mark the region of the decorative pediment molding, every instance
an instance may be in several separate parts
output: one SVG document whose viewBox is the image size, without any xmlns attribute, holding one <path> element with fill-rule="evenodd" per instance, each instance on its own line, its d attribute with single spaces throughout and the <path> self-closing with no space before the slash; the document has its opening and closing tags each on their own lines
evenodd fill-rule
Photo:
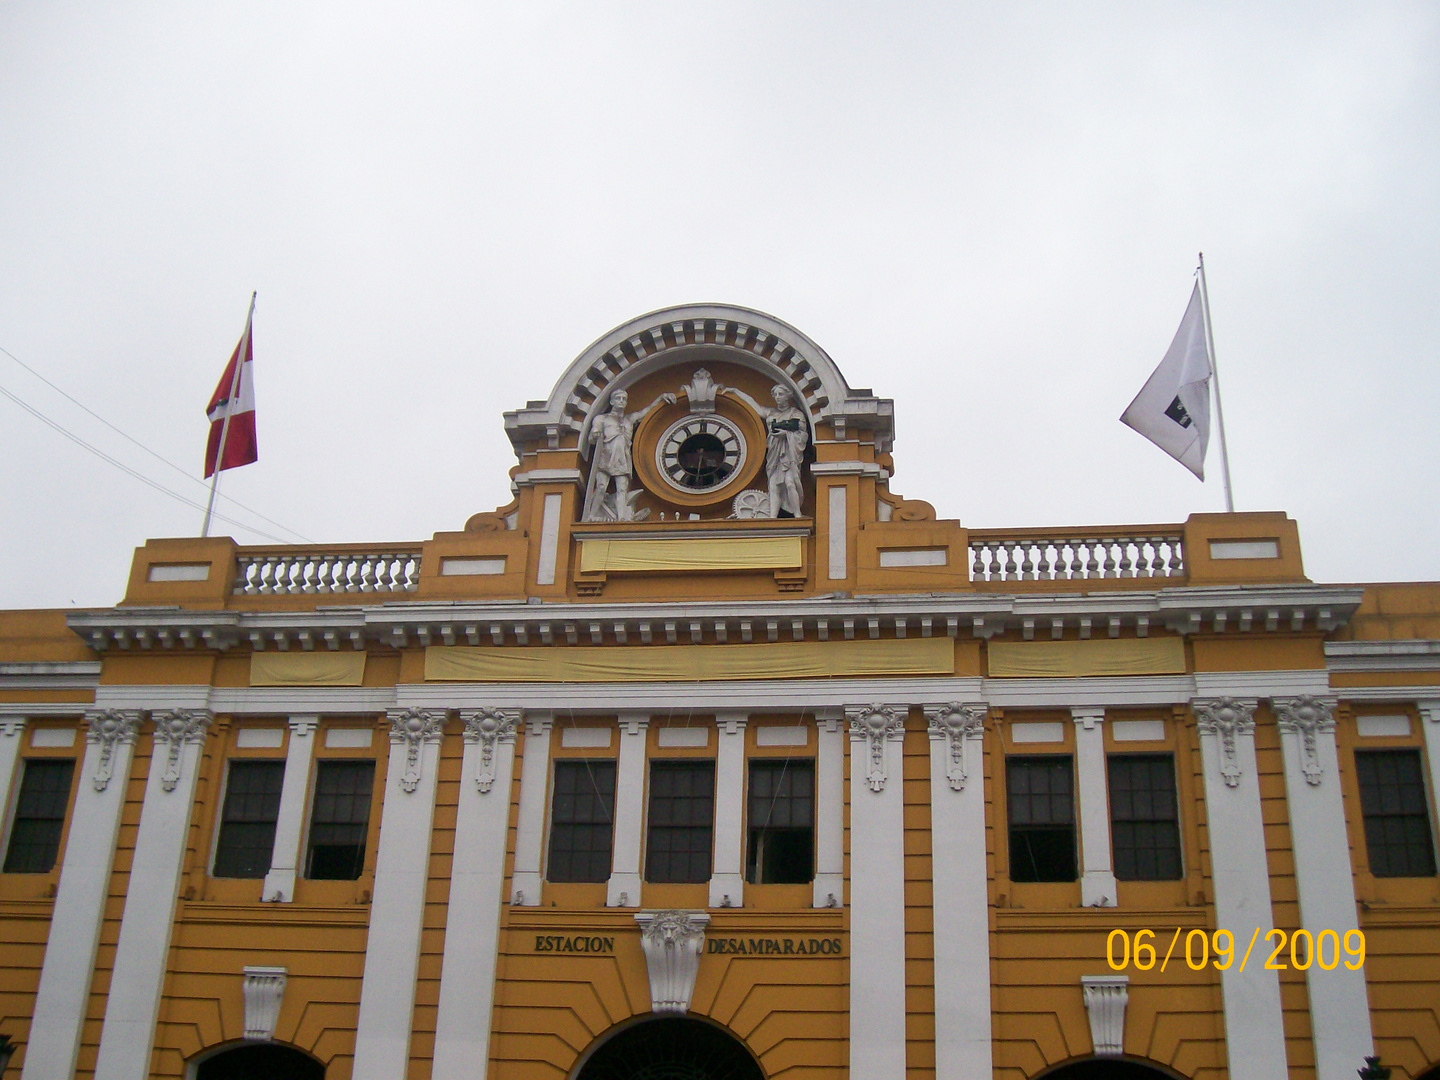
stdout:
<svg viewBox="0 0 1440 1080">
<path fill-rule="evenodd" d="M 954 702 L 942 705 L 926 705 L 923 710 L 928 722 L 928 734 L 932 741 L 944 740 L 946 744 L 946 780 L 953 791 L 962 791 L 968 778 L 967 743 L 974 742 L 974 754 L 979 752 L 983 741 L 984 721 L 989 708 L 984 704 L 964 704 Z"/>
<path fill-rule="evenodd" d="M 647 966 L 653 1011 L 659 1013 L 685 1013 L 689 1010 L 703 946 L 704 932 L 711 918 L 706 913 L 676 910 L 636 913 L 635 918 L 641 929 L 641 943 Z"/>
<path fill-rule="evenodd" d="M 464 742 L 478 744 L 480 749 L 476 764 L 475 780 L 477 788 L 481 794 L 489 793 L 495 780 L 495 749 L 498 743 L 514 743 L 521 713 L 517 710 L 489 709 L 461 710 L 460 717 L 464 725 Z"/>
<path fill-rule="evenodd" d="M 865 743 L 866 781 L 872 791 L 879 792 L 884 789 L 888 776 L 885 748 L 885 742 L 903 742 L 905 717 L 908 711 L 905 705 L 885 704 L 847 705 L 845 711 L 853 744 Z"/>
<path fill-rule="evenodd" d="M 1219 741 L 1222 778 L 1227 787 L 1237 787 L 1241 776 L 1237 739 L 1241 736 L 1253 736 L 1254 728 L 1253 716 L 1257 703 L 1254 699 L 1239 699 L 1228 697 L 1209 699 L 1194 699 L 1192 703 L 1197 719 L 1197 725 L 1201 734 L 1216 737 Z"/>
</svg>

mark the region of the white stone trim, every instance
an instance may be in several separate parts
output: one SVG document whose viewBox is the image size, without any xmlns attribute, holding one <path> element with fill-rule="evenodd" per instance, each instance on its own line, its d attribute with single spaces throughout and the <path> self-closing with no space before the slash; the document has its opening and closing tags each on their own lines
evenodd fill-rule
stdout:
<svg viewBox="0 0 1440 1080">
<path fill-rule="evenodd" d="M 242 972 L 242 994 L 244 1005 L 244 1038 L 248 1040 L 267 1041 L 273 1040 L 287 982 L 287 968 L 274 966 L 245 966 Z"/>
<path fill-rule="evenodd" d="M 1281 738 L 1301 925 L 1313 935 L 1330 928 L 1341 936 L 1358 925 L 1349 844 L 1341 841 L 1347 836 L 1344 806 L 1338 778 L 1338 756 L 1334 731 L 1334 701 L 1307 697 L 1272 701 Z M 1374 1053 L 1365 974 L 1341 966 L 1326 972 L 1313 962 L 1306 973 L 1318 1080 L 1350 1080 L 1355 1063 Z"/>
<path fill-rule="evenodd" d="M 537 484 L 563 483 L 578 483 L 583 479 L 579 469 L 532 469 L 517 473 L 512 478 L 512 484 L 516 489 Z"/>
<path fill-rule="evenodd" d="M 855 460 L 836 461 L 811 463 L 810 470 L 815 477 L 842 477 L 855 476 L 879 480 L 887 477 L 885 471 L 878 463 Z"/>
<path fill-rule="evenodd" d="M 709 746 L 710 734 L 708 727 L 694 726 L 670 726 L 657 729 L 657 745 L 661 748 L 704 748 Z"/>
<path fill-rule="evenodd" d="M 1080 828 L 1082 907 L 1115 907 L 1118 902 L 1117 886 L 1113 868 L 1108 801 L 1108 781 L 1104 739 L 1105 709 L 1100 706 L 1078 706 L 1071 709 L 1076 738 L 1076 766 Z"/>
<path fill-rule="evenodd" d="M 865 975 L 850 982 L 850 1013 L 851 1017 L 849 1075 L 856 1080 L 906 1080 L 906 1048 L 904 890 L 896 885 L 904 881 L 903 785 L 900 779 L 904 719 L 908 710 L 902 705 L 848 706 L 851 748 L 851 945 L 850 970 Z M 896 783 L 885 783 L 893 773 Z"/>
<path fill-rule="evenodd" d="M 26 724 L 26 716 L 5 713 L 0 715 L 0 835 L 8 839 L 9 822 L 5 819 L 14 803 L 14 788 Z M 0 858 L 5 853 L 0 850 Z"/>
<path fill-rule="evenodd" d="M 515 862 L 511 886 L 511 904 L 517 906 L 540 906 L 542 891 L 542 863 L 549 781 L 552 714 L 545 711 L 525 711 L 524 716 L 525 736 L 522 761 Z"/>
<path fill-rule="evenodd" d="M 1430 796 L 1432 809 L 1436 804 L 1436 800 L 1440 798 L 1440 698 L 1430 698 L 1417 701 L 1417 708 L 1420 714 L 1422 731 L 1430 773 Z"/>
<path fill-rule="evenodd" d="M 290 732 L 270 866 L 262 887 L 262 899 L 269 902 L 289 902 L 293 900 L 304 828 L 308 789 L 319 717 L 311 715 L 291 715 L 288 722 Z"/>
<path fill-rule="evenodd" d="M 1409 737 L 1412 733 L 1411 719 L 1406 713 L 1381 715 L 1375 714 L 1363 714 L 1356 717 L 1358 738 Z"/>
<path fill-rule="evenodd" d="M 641 929 L 641 944 L 646 963 L 653 1012 L 685 1014 L 689 1010 L 703 946 L 704 931 L 711 919 L 705 912 L 669 911 L 636 913 L 635 918 Z"/>
<path fill-rule="evenodd" d="M 488 772 L 492 782 L 484 786 L 462 782 L 459 792 L 432 1069 L 434 1080 L 470 1080 L 486 1071 L 497 960 L 500 911 L 504 890 L 504 870 L 518 713 L 493 710 L 462 714 L 466 729 L 462 777 L 481 776 Z"/>
<path fill-rule="evenodd" d="M 1098 1057 L 1115 1057 L 1123 1055 L 1126 1008 L 1128 1001 L 1128 975 L 1091 975 L 1081 977 L 1082 995 L 1087 1012 L 1092 1039 L 1093 1052 Z"/>
<path fill-rule="evenodd" d="M 1113 739 L 1118 742 L 1160 742 L 1166 738 L 1166 727 L 1164 719 L 1144 719 L 1142 720 L 1117 720 L 1108 722 Z"/>
<path fill-rule="evenodd" d="M 1440 640 L 1428 639 L 1404 639 L 1400 640 L 1324 642 L 1324 652 L 1328 669 L 1333 672 L 1430 671 L 1440 669 Z"/>
<path fill-rule="evenodd" d="M 813 907 L 843 907 L 844 901 L 843 858 L 843 838 L 845 737 L 841 730 L 841 717 L 838 709 L 817 715 L 816 796 L 816 871 L 813 890 Z"/>
<path fill-rule="evenodd" d="M 1064 742 L 1064 725 L 1059 721 L 1012 722 L 1007 725 L 1011 742 L 1017 745 L 1040 744 L 1060 744 Z"/>
<path fill-rule="evenodd" d="M 556 492 L 544 495 L 540 540 L 537 558 L 536 585 L 554 585 L 556 578 L 558 555 L 558 544 L 562 496 Z"/>
<path fill-rule="evenodd" d="M 827 504 L 828 508 L 827 530 L 828 534 L 828 580 L 843 580 L 848 576 L 846 487 L 843 483 L 828 486 Z"/>
<path fill-rule="evenodd" d="M 610 748 L 614 739 L 614 732 L 610 727 L 587 726 L 567 726 L 561 730 L 561 748 Z"/>
<path fill-rule="evenodd" d="M 203 741 L 213 717 L 207 712 L 170 711 L 156 719 L 154 744 L 111 976 L 95 1069 L 96 1080 L 146 1080 L 163 985 Z"/>
<path fill-rule="evenodd" d="M 954 704 L 925 707 L 930 743 L 930 782 L 934 915 L 936 1080 L 992 1080 L 991 987 L 983 771 L 984 704 Z"/>
<path fill-rule="evenodd" d="M 1330 692 L 1328 672 L 1323 668 L 1270 671 L 1198 672 L 1193 675 L 1197 696 L 1203 698 L 1219 697 L 1248 698 L 1270 697 L 1277 696 L 1325 695 Z"/>
<path fill-rule="evenodd" d="M 113 731 L 115 717 L 93 714 L 66 844 L 26 1050 L 22 1080 L 68 1080 L 74 1073 L 110 881 L 113 858 L 141 714 L 133 712 L 122 715 L 130 735 L 106 740 L 94 732 L 98 721 L 103 731 Z M 100 772 L 102 756 L 109 756 L 107 784 L 85 782 Z"/>
<path fill-rule="evenodd" d="M 649 722 L 648 714 L 630 711 L 619 715 L 620 741 L 617 771 L 615 817 L 612 857 L 612 869 L 607 888 L 607 907 L 639 907 L 641 900 L 641 867 L 646 789 L 646 734 Z"/>
<path fill-rule="evenodd" d="M 1254 700 L 1221 699 L 1195 701 L 1200 737 L 1217 925 L 1235 935 L 1236 950 L 1244 950 L 1257 926 L 1263 934 L 1274 922 L 1254 748 Z M 1234 1077 L 1283 1077 L 1288 1075 L 1278 974 L 1253 961 L 1242 972 L 1235 962 L 1221 974 L 1229 1072 Z"/>
<path fill-rule="evenodd" d="M 744 891 L 744 824 L 746 820 L 745 795 L 746 785 L 745 732 L 748 716 L 740 712 L 728 712 L 716 716 L 718 738 L 714 808 L 713 870 L 709 885 L 709 907 L 742 907 Z"/>
<path fill-rule="evenodd" d="M 402 714 L 394 718 L 374 877 L 374 888 L 356 1034 L 352 1080 L 392 1080 L 407 1074 L 412 1027 L 412 1017 L 423 921 L 441 733 L 433 715 L 418 717 Z"/>
</svg>

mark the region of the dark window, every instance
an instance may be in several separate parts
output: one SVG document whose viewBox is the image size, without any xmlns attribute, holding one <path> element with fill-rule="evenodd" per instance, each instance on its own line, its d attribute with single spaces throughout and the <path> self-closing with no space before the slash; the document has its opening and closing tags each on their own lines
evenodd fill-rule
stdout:
<svg viewBox="0 0 1440 1080">
<path fill-rule="evenodd" d="M 318 880 L 356 880 L 363 869 L 369 813 L 374 783 L 374 763 L 370 761 L 322 761 L 317 764 L 306 877 Z"/>
<path fill-rule="evenodd" d="M 659 883 L 704 882 L 711 878 L 714 776 L 714 761 L 654 762 L 651 767 L 650 800 L 646 869 L 646 880 Z"/>
<path fill-rule="evenodd" d="M 277 1045 L 252 1045 L 235 1047 L 221 1052 L 201 1062 L 195 1074 L 197 1080 L 324 1080 L 325 1068 L 323 1064 L 297 1050 Z"/>
<path fill-rule="evenodd" d="M 1418 750 L 1356 751 L 1355 756 L 1370 869 L 1376 877 L 1433 877 L 1436 871 L 1420 755 Z"/>
<path fill-rule="evenodd" d="M 547 877 L 554 882 L 605 882 L 611 873 L 616 762 L 579 759 L 556 762 L 551 826 L 551 838 Z"/>
<path fill-rule="evenodd" d="M 1168 754 L 1112 756 L 1108 760 L 1109 794 L 1115 876 L 1121 880 L 1176 880 L 1182 877 L 1173 757 Z"/>
<path fill-rule="evenodd" d="M 24 761 L 24 771 L 16 806 L 9 845 L 3 868 L 5 873 L 47 873 L 53 868 L 57 858 L 74 769 L 74 761 L 68 759 L 54 760 L 32 759 Z"/>
<path fill-rule="evenodd" d="M 270 869 L 284 770 L 284 761 L 231 761 L 214 861 L 213 877 L 221 878 L 263 878 Z"/>
<path fill-rule="evenodd" d="M 1007 757 L 1007 780 L 1010 870 L 1011 880 L 1018 882 L 1069 882 L 1077 879 L 1074 818 L 1072 762 L 1070 756 Z"/>
<path fill-rule="evenodd" d="M 753 883 L 807 883 L 813 879 L 814 767 L 811 761 L 768 760 L 751 762 L 749 778 L 747 880 Z"/>
</svg>

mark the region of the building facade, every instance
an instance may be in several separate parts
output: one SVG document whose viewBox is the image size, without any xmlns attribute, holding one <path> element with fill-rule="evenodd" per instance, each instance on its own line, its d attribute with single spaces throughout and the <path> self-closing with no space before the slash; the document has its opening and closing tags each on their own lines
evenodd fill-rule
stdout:
<svg viewBox="0 0 1440 1080">
<path fill-rule="evenodd" d="M 1297 527 L 1281 513 L 1196 515 L 1180 525 L 972 530 L 892 491 L 893 403 L 849 386 L 827 353 L 797 329 L 750 309 L 699 305 L 649 314 L 605 335 L 573 361 L 549 395 L 503 417 L 516 453 L 511 503 L 416 544 L 241 548 L 228 538 L 153 540 L 137 551 L 124 601 L 110 610 L 0 613 L 0 786 L 5 808 L 0 906 L 0 1026 L 22 1080 L 272 1077 L 558 1080 L 845 1077 L 860 1080 L 1195 1078 L 1347 1080 L 1373 1056 L 1408 1080 L 1440 1066 L 1440 882 L 1435 873 L 1435 792 L 1440 786 L 1440 585 L 1317 585 L 1304 576 Z"/>
</svg>

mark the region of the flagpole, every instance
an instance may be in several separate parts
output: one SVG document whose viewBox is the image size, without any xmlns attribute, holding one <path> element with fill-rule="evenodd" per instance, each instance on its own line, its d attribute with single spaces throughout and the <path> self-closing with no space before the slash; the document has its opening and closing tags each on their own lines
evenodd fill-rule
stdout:
<svg viewBox="0 0 1440 1080">
<path fill-rule="evenodd" d="M 247 355 L 257 292 L 252 292 L 252 298 L 241 343 L 237 349 L 236 362 L 226 406 L 226 413 L 223 419 L 210 492 L 202 525 L 202 538 L 207 537 L 218 487 L 228 435 L 228 430 L 241 379 L 241 373 Z"/>
<path fill-rule="evenodd" d="M 1220 443 L 1224 491 L 1227 513 L 1234 513 L 1234 507 L 1226 437 L 1215 352 L 1208 299 L 1208 285 L 1206 280 L 1203 256 L 1203 251 L 1199 255 L 1199 274 L 1206 339 L 1214 387 L 1216 410 Z"/>
</svg>

